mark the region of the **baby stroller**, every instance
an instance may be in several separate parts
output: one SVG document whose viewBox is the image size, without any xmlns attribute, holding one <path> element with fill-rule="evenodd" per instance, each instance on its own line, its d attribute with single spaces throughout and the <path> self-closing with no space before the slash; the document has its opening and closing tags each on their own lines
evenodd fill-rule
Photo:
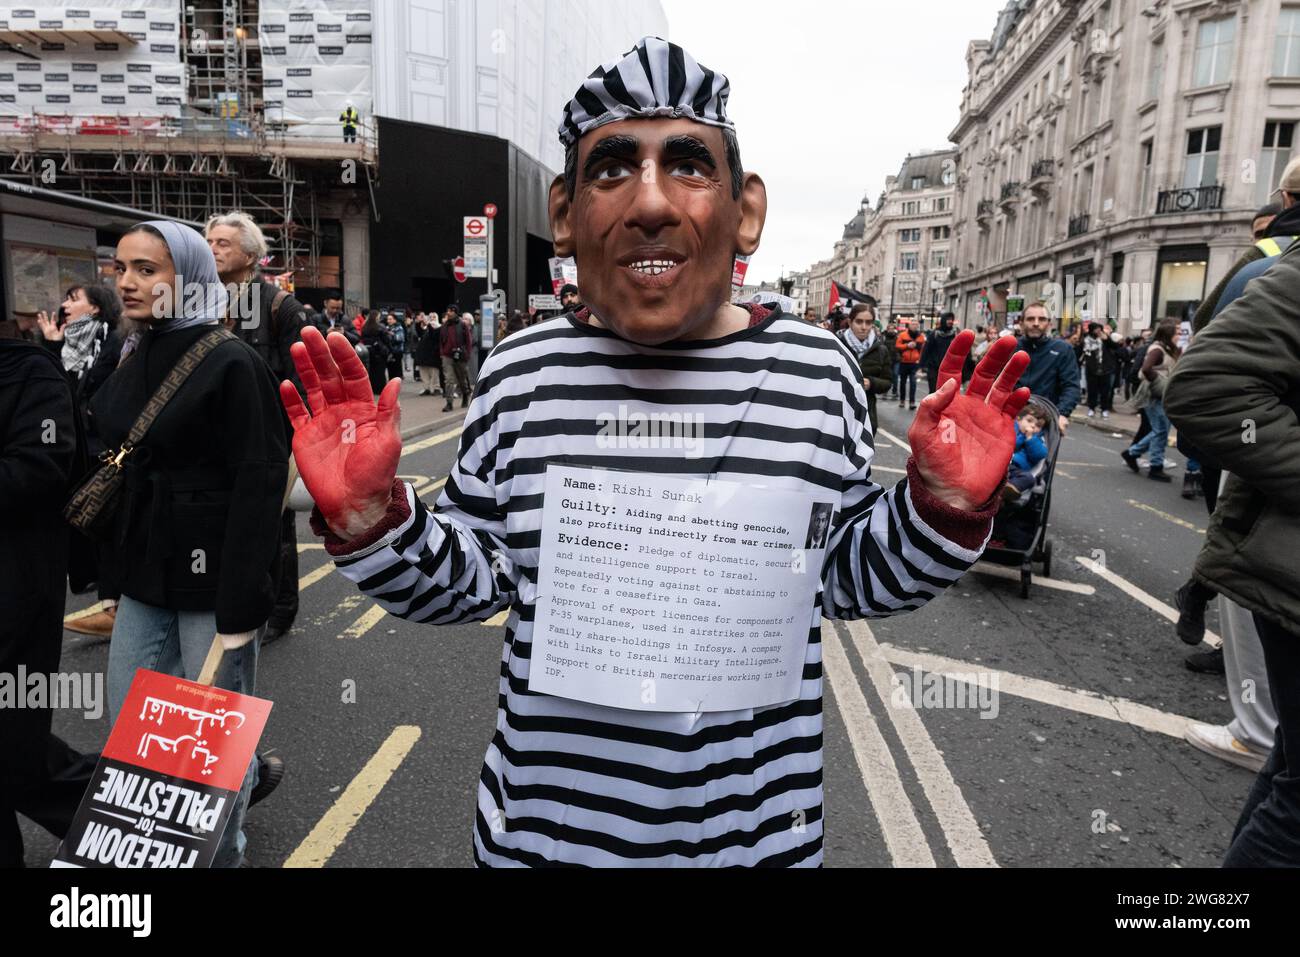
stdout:
<svg viewBox="0 0 1300 957">
<path fill-rule="evenodd" d="M 1031 402 L 1046 411 L 1048 423 L 1042 434 L 1047 447 L 1047 457 L 1035 466 L 1033 473 L 1037 479 L 1037 483 L 1014 502 L 1003 505 L 994 523 L 992 538 L 983 558 L 995 564 L 1021 568 L 1021 598 L 1028 599 L 1031 589 L 1034 563 L 1043 565 L 1042 575 L 1051 578 L 1052 540 L 1047 537 L 1051 502 L 1051 492 L 1061 440 L 1058 410 L 1052 402 L 1039 396 L 1033 396 Z"/>
</svg>

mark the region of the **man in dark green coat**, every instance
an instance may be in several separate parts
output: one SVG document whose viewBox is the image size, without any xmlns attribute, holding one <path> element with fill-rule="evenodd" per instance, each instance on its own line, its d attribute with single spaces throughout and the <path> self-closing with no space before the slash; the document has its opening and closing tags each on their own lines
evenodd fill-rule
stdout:
<svg viewBox="0 0 1300 957">
<path fill-rule="evenodd" d="M 1300 539 L 1300 321 L 1296 317 L 1300 293 L 1300 244 L 1295 244 L 1196 336 L 1167 384 L 1166 411 L 1183 435 L 1230 474 L 1193 573 L 1198 581 L 1253 613 L 1264 652 L 1267 674 L 1279 721 L 1275 746 L 1250 795 L 1225 862 L 1227 866 L 1300 866 L 1300 564 L 1296 558 Z"/>
</svg>

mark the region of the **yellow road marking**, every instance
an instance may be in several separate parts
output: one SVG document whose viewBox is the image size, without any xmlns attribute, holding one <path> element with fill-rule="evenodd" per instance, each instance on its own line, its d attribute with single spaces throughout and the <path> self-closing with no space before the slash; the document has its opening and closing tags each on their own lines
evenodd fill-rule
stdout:
<svg viewBox="0 0 1300 957">
<path fill-rule="evenodd" d="M 1199 527 L 1194 524 L 1162 511 L 1144 503 L 1139 502 L 1135 500 L 1128 500 L 1128 504 L 1136 508 L 1153 514 L 1173 524 L 1196 532 L 1202 535 L 1206 535 L 1206 530 Z"/>
<path fill-rule="evenodd" d="M 300 592 L 306 589 L 326 577 L 333 572 L 335 567 L 332 562 L 327 562 L 299 579 L 299 588 Z"/>
<path fill-rule="evenodd" d="M 463 426 L 454 429 L 431 437 L 403 448 L 401 455 L 404 457 L 457 438 L 463 433 Z"/>
<path fill-rule="evenodd" d="M 338 637 L 345 639 L 353 639 L 362 637 L 376 625 L 386 616 L 386 612 L 380 607 L 376 605 L 371 607 Z"/>
<path fill-rule="evenodd" d="M 397 726 L 308 835 L 284 863 L 284 868 L 319 868 L 325 865 L 346 838 L 420 738 L 421 728 L 414 726 Z"/>
</svg>

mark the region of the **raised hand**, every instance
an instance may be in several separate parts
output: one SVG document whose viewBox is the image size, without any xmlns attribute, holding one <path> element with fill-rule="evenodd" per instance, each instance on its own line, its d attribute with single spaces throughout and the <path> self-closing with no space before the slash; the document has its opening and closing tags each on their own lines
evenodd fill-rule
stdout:
<svg viewBox="0 0 1300 957">
<path fill-rule="evenodd" d="M 65 337 L 63 329 L 58 323 L 57 316 L 51 317 L 46 311 L 40 311 L 37 315 L 37 322 L 43 337 L 49 341 L 62 341 Z"/>
<path fill-rule="evenodd" d="M 307 396 L 307 406 L 291 382 L 281 382 L 280 395 L 295 431 L 293 449 L 300 475 L 330 529 L 346 541 L 359 537 L 383 519 L 389 503 L 401 451 L 399 394 L 402 380 L 390 381 L 375 404 L 369 377 L 354 348 L 342 334 L 332 332 L 327 342 L 315 327 L 304 327 L 301 342 L 293 344 L 291 354 Z"/>
<path fill-rule="evenodd" d="M 939 389 L 922 401 L 908 435 L 918 471 L 931 493 L 950 506 L 971 512 L 983 505 L 1003 486 L 1015 443 L 1013 422 L 1030 398 L 1030 390 L 1015 388 L 1029 362 L 1029 354 L 1018 352 L 1015 337 L 1004 337 L 994 342 L 976 369 L 966 394 L 961 393 L 961 372 L 976 337 L 969 329 L 959 334 L 948 350 L 938 375 Z"/>
</svg>

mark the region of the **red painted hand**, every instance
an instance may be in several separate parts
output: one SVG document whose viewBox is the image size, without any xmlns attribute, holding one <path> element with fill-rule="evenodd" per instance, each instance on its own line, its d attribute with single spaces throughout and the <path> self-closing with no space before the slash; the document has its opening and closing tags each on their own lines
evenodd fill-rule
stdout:
<svg viewBox="0 0 1300 957">
<path fill-rule="evenodd" d="M 340 333 L 331 334 L 327 342 L 316 328 L 309 326 L 302 331 L 302 342 L 292 345 L 292 356 L 307 395 L 310 411 L 292 384 L 286 381 L 280 385 L 281 397 L 295 431 L 293 449 L 300 475 L 331 530 L 346 541 L 357 538 L 382 520 L 388 507 L 401 451 L 399 395 L 402 381 L 390 381 L 375 404 L 368 374 L 350 342 Z"/>
<path fill-rule="evenodd" d="M 969 329 L 959 334 L 948 350 L 938 375 L 939 390 L 923 400 L 908 434 L 916 466 L 931 493 L 950 506 L 971 512 L 981 506 L 1004 484 L 1015 442 L 1013 421 L 1030 398 L 1030 390 L 1015 388 L 1029 362 L 1029 354 L 1018 352 L 1015 337 L 1003 337 L 992 345 L 975 371 L 966 394 L 961 393 L 961 372 L 976 337 Z"/>
</svg>

